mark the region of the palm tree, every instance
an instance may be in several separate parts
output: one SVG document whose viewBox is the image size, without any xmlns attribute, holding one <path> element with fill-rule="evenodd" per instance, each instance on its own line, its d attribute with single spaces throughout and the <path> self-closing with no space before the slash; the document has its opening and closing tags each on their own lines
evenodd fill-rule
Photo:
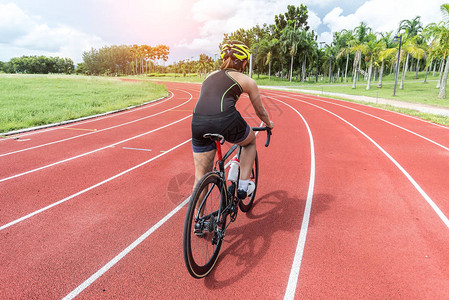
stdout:
<svg viewBox="0 0 449 300">
<path fill-rule="evenodd" d="M 409 47 L 404 49 L 407 54 L 406 61 L 403 71 L 402 80 L 401 79 L 400 89 L 403 89 L 403 82 L 407 72 L 408 64 L 410 55 L 411 53 L 413 57 L 418 59 L 418 65 L 420 59 L 425 55 L 420 51 L 418 49 L 418 42 L 417 38 L 422 31 L 423 27 L 422 23 L 420 20 L 421 16 L 417 16 L 411 20 L 403 20 L 399 23 L 398 34 L 403 33 L 405 38 L 405 47 Z M 414 42 L 408 43 L 407 39 L 413 39 Z"/>
<path fill-rule="evenodd" d="M 302 72 L 302 77 L 301 81 L 303 82 L 305 81 L 306 71 L 307 64 L 311 62 L 313 58 L 314 50 L 317 44 L 316 41 L 316 36 L 313 30 L 310 32 L 306 32 L 304 41 L 303 41 L 301 49 L 304 56 L 303 57 L 301 72 Z"/>
<path fill-rule="evenodd" d="M 269 68 L 269 80 L 271 80 L 271 68 L 273 59 L 280 59 L 280 52 L 278 51 L 279 47 L 279 40 L 275 38 L 274 38 L 268 41 L 268 50 L 269 50 L 266 56 L 266 64 L 268 64 Z"/>
<path fill-rule="evenodd" d="M 271 50 L 270 43 L 271 42 L 267 39 L 263 38 L 258 41 L 259 42 L 253 43 L 251 48 L 252 52 L 256 54 L 254 59 L 255 63 L 258 67 L 259 72 L 264 69 L 265 62 Z"/>
<path fill-rule="evenodd" d="M 425 55 L 425 51 L 419 46 L 417 40 L 420 38 L 417 36 L 412 37 L 414 38 L 408 38 L 406 35 L 405 39 L 406 41 L 403 47 L 404 51 L 407 55 L 406 57 L 406 61 L 403 70 L 402 77 L 400 87 L 400 89 L 403 89 L 403 86 L 408 67 L 409 57 L 411 56 L 414 58 L 418 59 L 422 59 Z"/>
<path fill-rule="evenodd" d="M 337 55 L 337 59 L 341 59 L 342 57 L 346 56 L 345 77 L 344 82 L 348 82 L 348 76 L 347 76 L 349 61 L 349 54 L 351 53 L 351 49 L 350 47 L 346 47 L 344 48 L 340 48 L 338 53 Z"/>
<path fill-rule="evenodd" d="M 421 37 L 417 37 L 416 44 L 416 48 L 412 55 L 417 61 L 416 68 L 415 79 L 418 79 L 418 73 L 420 68 L 419 67 L 421 59 L 425 58 L 427 55 L 427 45 L 423 42 L 423 38 Z"/>
<path fill-rule="evenodd" d="M 366 55 L 369 60 L 370 64 L 368 72 L 368 78 L 367 85 L 366 89 L 369 90 L 370 89 L 371 81 L 372 70 L 373 66 L 373 62 L 378 58 L 381 51 L 385 50 L 386 46 L 386 43 L 382 40 L 377 40 L 376 35 L 372 34 L 368 43 L 366 43 L 367 49 Z"/>
<path fill-rule="evenodd" d="M 410 20 L 402 20 L 399 25 L 398 33 L 405 32 L 411 38 L 415 36 L 417 36 L 422 32 L 423 28 L 423 26 L 420 20 L 421 16 L 416 16 L 414 19 Z"/>
<path fill-rule="evenodd" d="M 367 45 L 359 42 L 358 40 L 352 40 L 349 45 L 352 45 L 351 50 L 351 52 L 355 52 L 355 54 L 353 66 L 353 84 L 352 88 L 356 88 L 356 84 L 361 63 L 361 59 L 362 55 L 363 54 L 367 52 Z"/>
<path fill-rule="evenodd" d="M 446 88 L 449 71 L 449 56 L 448 52 L 449 46 L 449 4 L 443 4 L 440 8 L 443 15 L 443 20 L 438 24 L 433 23 L 428 25 L 426 28 L 426 32 L 434 38 L 434 43 L 438 46 L 435 46 L 433 51 L 437 51 L 442 53 L 443 58 L 446 57 L 446 62 L 443 75 L 442 75 L 438 97 L 438 98 L 442 99 L 446 99 Z"/>
<path fill-rule="evenodd" d="M 379 79 L 377 87 L 380 88 L 382 87 L 383 75 L 385 64 L 387 62 L 391 62 L 391 65 L 393 65 L 393 61 L 394 59 L 397 55 L 397 50 L 395 47 L 394 40 L 394 36 L 392 31 L 385 33 L 380 33 L 381 37 L 380 36 L 380 41 L 383 41 L 385 44 L 385 48 L 378 52 L 378 59 L 381 64 L 379 74 Z"/>
<path fill-rule="evenodd" d="M 431 39 L 428 49 L 428 58 L 430 58 L 430 64 L 429 62 L 427 66 L 432 67 L 433 64 L 433 76 L 435 76 L 435 71 L 437 63 L 437 62 L 443 54 L 442 51 L 444 49 L 440 49 L 440 44 L 436 42 L 434 38 L 432 41 Z M 429 32 L 428 27 L 423 31 L 427 34 L 429 39 L 433 38 L 432 37 Z M 426 82 L 427 75 L 427 71 L 426 73 L 426 77 L 424 82 Z M 436 88 L 439 88 L 439 84 L 438 87 Z M 436 61 L 435 62 L 435 63 L 432 62 Z M 440 83 L 439 81 L 438 84 Z"/>
<path fill-rule="evenodd" d="M 403 49 L 402 52 L 404 52 L 399 55 L 404 59 L 404 55 L 407 54 L 406 57 L 404 65 L 403 63 L 403 68 L 401 80 L 400 84 L 399 89 L 403 89 L 405 77 L 407 72 L 408 67 L 408 63 L 410 54 L 407 50 L 408 48 L 409 50 L 412 46 L 410 41 L 407 41 L 407 37 L 408 36 L 404 35 L 405 45 L 401 48 Z M 400 64 L 400 62 L 396 62 L 399 64 Z"/>
<path fill-rule="evenodd" d="M 290 77 L 289 79 L 291 83 L 293 73 L 293 69 L 294 57 L 296 55 L 298 48 L 300 44 L 304 39 L 305 31 L 304 31 L 300 28 L 293 27 L 291 26 L 287 26 L 283 31 L 281 38 L 283 49 L 285 53 L 289 53 L 291 57 L 290 70 Z"/>
<path fill-rule="evenodd" d="M 332 74 L 333 58 L 337 56 L 334 54 L 335 50 L 333 46 L 331 45 L 326 45 L 324 50 L 325 56 L 324 54 L 325 60 L 325 68 L 329 70 L 328 77 L 329 75 L 329 83 L 331 82 L 333 77 Z M 335 62 L 334 60 L 334 64 L 335 66 Z"/>
<path fill-rule="evenodd" d="M 372 29 L 370 27 L 369 28 L 365 22 L 361 22 L 361 24 L 357 27 L 354 30 L 354 36 L 358 41 L 362 43 L 366 41 L 368 36 L 368 35 L 372 33 Z"/>
<path fill-rule="evenodd" d="M 346 56 L 345 77 L 345 82 L 348 82 L 348 79 L 347 72 L 348 74 L 349 56 L 350 52 L 351 54 L 351 49 L 349 45 L 349 41 L 354 39 L 353 32 L 349 30 L 343 30 L 340 32 L 335 34 L 335 45 L 337 52 L 337 60 L 341 59 L 345 56 Z"/>
<path fill-rule="evenodd" d="M 354 62 L 353 67 L 353 84 L 352 88 L 356 88 L 356 84 L 361 63 L 361 58 L 363 54 L 367 52 L 367 47 L 365 43 L 367 41 L 367 37 L 373 30 L 369 27 L 368 27 L 366 23 L 362 22 L 359 26 L 354 29 L 354 39 L 349 42 L 349 44 L 351 47 L 351 52 L 355 52 Z"/>
<path fill-rule="evenodd" d="M 379 52 L 379 54 L 378 58 L 381 63 L 381 65 L 379 73 L 379 79 L 377 87 L 380 88 L 382 87 L 383 74 L 385 63 L 386 62 L 395 58 L 396 58 L 398 49 L 394 48 L 385 48 Z"/>
<path fill-rule="evenodd" d="M 137 69 L 139 54 L 139 46 L 135 44 L 134 44 L 131 49 L 131 53 L 132 53 L 134 60 L 135 58 L 135 63 L 134 68 L 135 74 L 136 76 L 138 72 Z"/>
</svg>

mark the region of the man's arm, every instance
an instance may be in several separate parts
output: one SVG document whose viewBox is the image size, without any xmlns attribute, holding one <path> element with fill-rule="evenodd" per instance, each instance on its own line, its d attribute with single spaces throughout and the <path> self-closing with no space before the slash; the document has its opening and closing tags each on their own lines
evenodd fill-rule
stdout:
<svg viewBox="0 0 449 300">
<path fill-rule="evenodd" d="M 249 77 L 243 74 L 240 75 L 243 75 L 242 78 L 241 84 L 243 91 L 248 94 L 255 111 L 257 115 L 268 127 L 273 128 L 273 124 L 268 115 L 262 103 L 258 87 L 255 81 Z"/>
</svg>

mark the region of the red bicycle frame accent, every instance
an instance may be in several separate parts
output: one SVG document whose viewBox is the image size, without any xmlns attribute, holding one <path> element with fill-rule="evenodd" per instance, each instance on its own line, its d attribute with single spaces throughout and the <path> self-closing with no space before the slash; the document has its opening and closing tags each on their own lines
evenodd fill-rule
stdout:
<svg viewBox="0 0 449 300">
<path fill-rule="evenodd" d="M 221 145 L 219 140 L 217 140 L 215 141 L 216 145 L 218 158 L 219 161 L 222 161 L 222 156 Z"/>
</svg>

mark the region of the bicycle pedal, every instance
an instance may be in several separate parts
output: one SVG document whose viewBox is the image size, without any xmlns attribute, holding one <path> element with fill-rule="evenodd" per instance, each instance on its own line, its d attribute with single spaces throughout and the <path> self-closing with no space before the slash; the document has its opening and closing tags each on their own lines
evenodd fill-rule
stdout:
<svg viewBox="0 0 449 300">
<path fill-rule="evenodd" d="M 204 235 L 203 229 L 201 225 L 201 224 L 196 223 L 194 226 L 194 228 L 193 232 L 196 236 L 201 237 L 205 236 Z"/>
</svg>

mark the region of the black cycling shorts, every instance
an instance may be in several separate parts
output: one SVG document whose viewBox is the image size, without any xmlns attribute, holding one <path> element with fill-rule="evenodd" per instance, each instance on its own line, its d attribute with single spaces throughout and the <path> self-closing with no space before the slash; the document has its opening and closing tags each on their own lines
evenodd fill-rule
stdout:
<svg viewBox="0 0 449 300">
<path fill-rule="evenodd" d="M 234 107 L 224 112 L 213 116 L 206 116 L 193 114 L 191 126 L 192 134 L 192 147 L 194 153 L 198 153 L 207 152 L 216 149 L 215 142 L 208 138 L 204 138 L 203 135 L 207 133 L 213 133 L 222 135 L 225 139 L 227 141 L 231 143 L 239 143 L 246 139 L 249 134 L 250 130 L 249 126 L 240 114 Z"/>
</svg>

